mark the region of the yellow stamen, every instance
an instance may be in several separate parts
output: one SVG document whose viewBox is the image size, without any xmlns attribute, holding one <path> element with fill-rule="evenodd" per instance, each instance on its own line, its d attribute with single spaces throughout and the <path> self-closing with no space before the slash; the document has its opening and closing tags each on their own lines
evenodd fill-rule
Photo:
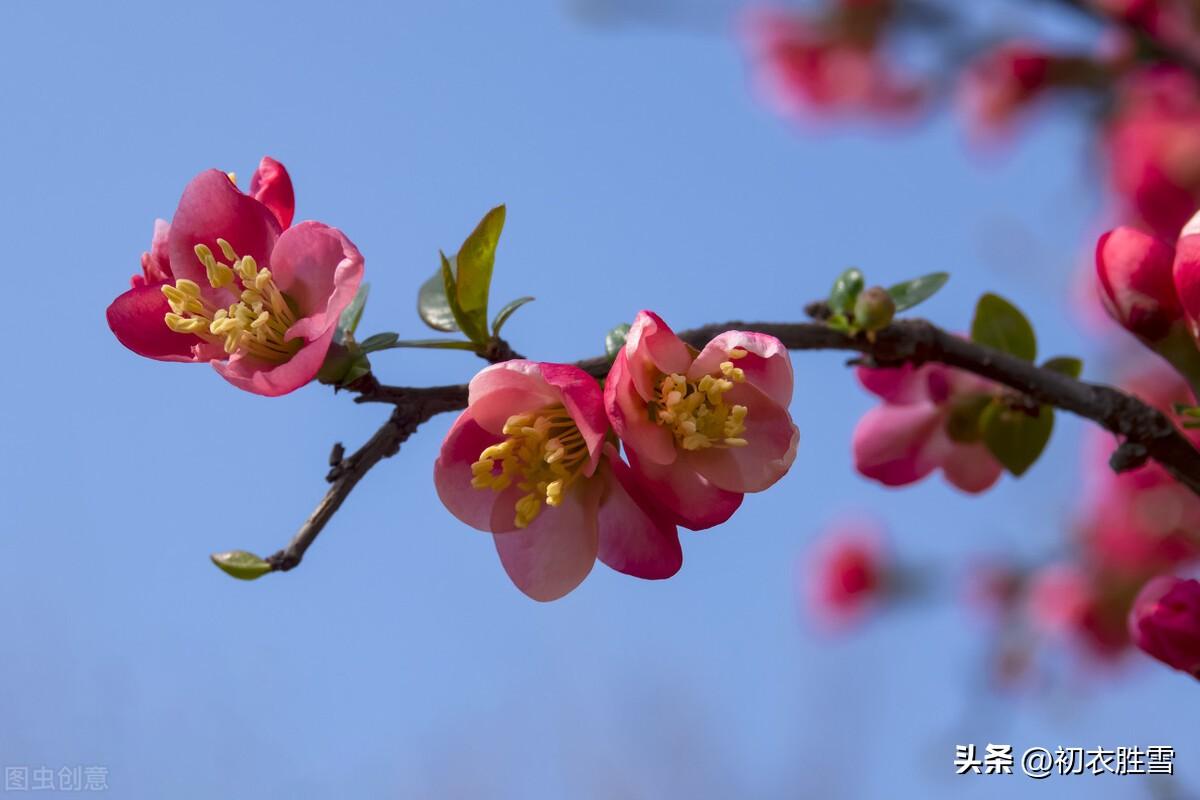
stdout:
<svg viewBox="0 0 1200 800">
<path fill-rule="evenodd" d="M 231 287 L 240 299 L 226 308 L 217 308 L 202 296 L 199 285 L 188 279 L 178 279 L 173 286 L 163 286 L 162 290 L 172 310 L 164 316 L 164 323 L 173 331 L 192 334 L 208 342 L 222 345 L 227 354 L 242 352 L 272 363 L 283 363 L 302 347 L 302 340 L 287 340 L 286 333 L 297 322 L 286 298 L 275 284 L 269 270 L 258 268 L 256 260 L 250 255 L 241 257 L 226 239 L 217 239 L 218 246 L 229 263 L 218 261 L 208 245 L 198 244 L 193 249 L 205 271 L 209 284 L 215 289 Z"/>
<path fill-rule="evenodd" d="M 744 371 L 732 363 L 747 356 L 747 351 L 736 348 L 727 353 L 729 360 L 720 363 L 721 377 L 706 375 L 696 382 L 690 382 L 681 374 L 664 375 L 660 382 L 656 400 L 651 405 L 651 416 L 658 424 L 671 430 L 678 445 L 687 450 L 697 450 L 712 447 L 744 447 L 748 442 L 741 436 L 745 431 L 746 406 L 728 405 L 723 396 L 737 384 L 745 381 Z"/>
<path fill-rule="evenodd" d="M 536 412 L 510 416 L 506 421 L 502 431 L 509 438 L 482 451 L 478 460 L 472 464 L 472 487 L 500 492 L 515 483 L 525 493 L 515 503 L 515 527 L 524 529 L 540 514 L 543 505 L 557 507 L 588 461 L 589 452 L 582 435 L 574 421 L 562 405 L 555 405 Z"/>
</svg>

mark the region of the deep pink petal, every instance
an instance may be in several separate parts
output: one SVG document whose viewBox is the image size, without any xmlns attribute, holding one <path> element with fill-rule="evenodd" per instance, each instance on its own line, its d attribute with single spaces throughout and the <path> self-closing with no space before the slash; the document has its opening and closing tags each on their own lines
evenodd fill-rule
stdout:
<svg viewBox="0 0 1200 800">
<path fill-rule="evenodd" d="M 928 381 L 928 372 L 925 367 L 919 368 L 907 364 L 896 368 L 874 368 L 860 367 L 856 368 L 856 375 L 864 388 L 891 404 L 905 404 L 920 403 L 929 400 Z"/>
<path fill-rule="evenodd" d="M 493 509 L 492 529 L 497 532 L 493 539 L 504 568 L 515 585 L 532 599 L 544 602 L 557 599 L 567 594 L 582 582 L 591 571 L 598 552 L 598 516 L 599 490 L 603 488 L 600 480 L 584 480 L 570 487 L 558 507 L 544 507 L 526 529 L 513 529 L 513 505 L 502 494 Z"/>
<path fill-rule="evenodd" d="M 1177 243 L 1173 268 L 1173 278 L 1182 307 L 1192 325 L 1194 336 L 1200 326 L 1200 260 L 1200 212 L 1183 229 Z"/>
<path fill-rule="evenodd" d="M 686 373 L 692 361 L 691 353 L 685 343 L 677 337 L 670 327 L 652 312 L 643 310 L 637 315 L 627 335 L 624 349 L 627 355 L 630 369 L 630 376 L 638 393 L 647 400 L 651 399 L 657 391 L 656 380 L 659 374 Z"/>
<path fill-rule="evenodd" d="M 743 383 L 737 385 L 724 395 L 725 403 L 746 405 L 748 411 L 742 436 L 748 444 L 742 447 L 714 447 L 690 452 L 687 457 L 701 475 L 713 484 L 729 492 L 758 492 L 770 487 L 788 471 L 795 457 L 799 434 L 786 408 L 772 401 L 752 386 Z"/>
<path fill-rule="evenodd" d="M 264 361 L 241 352 L 235 353 L 228 362 L 212 361 L 213 367 L 220 375 L 232 384 L 243 390 L 269 397 L 281 396 L 308 384 L 316 377 L 328 352 L 335 330 L 331 326 L 321 337 L 308 342 L 287 361 L 279 364 Z"/>
<path fill-rule="evenodd" d="M 589 450 L 591 463 L 583 470 L 585 475 L 590 476 L 598 465 L 605 436 L 610 428 L 609 421 L 604 409 L 603 394 L 596 380 L 581 369 L 572 365 L 549 363 L 540 363 L 542 378 L 561 393 L 562 403 L 578 427 Z"/>
<path fill-rule="evenodd" d="M 363 258 L 357 249 L 341 231 L 318 222 L 306 221 L 285 231 L 279 238 L 271 255 L 271 270 L 274 281 L 281 291 L 294 303 L 302 318 L 288 332 L 288 339 L 300 338 L 315 339 L 336 325 L 343 310 L 351 302 L 361 283 L 364 269 Z"/>
<path fill-rule="evenodd" d="M 622 349 L 618 352 L 605 382 L 604 393 L 605 409 L 615 432 L 628 448 L 636 450 L 644 460 L 662 464 L 671 464 L 676 458 L 676 446 L 673 434 L 666 428 L 651 420 L 646 402 L 637 392 L 631 379 L 626 351 Z"/>
<path fill-rule="evenodd" d="M 620 459 L 612 445 L 608 443 L 605 447 L 607 470 L 607 492 L 599 508 L 599 559 L 614 570 L 643 579 L 664 579 L 676 574 L 682 563 L 682 552 L 675 524 L 660 510 L 656 510 L 629 468 Z"/>
<path fill-rule="evenodd" d="M 563 402 L 561 393 L 543 378 L 540 363 L 524 360 L 512 360 L 484 368 L 471 379 L 469 386 L 469 405 L 473 417 L 483 428 L 497 434 L 501 433 L 508 418 L 514 415 L 527 413 Z"/>
<path fill-rule="evenodd" d="M 776 337 L 754 332 L 740 331 L 728 331 L 717 336 L 707 344 L 692 364 L 687 374 L 688 380 L 698 381 L 705 375 L 720 375 L 720 363 L 731 360 L 729 354 L 734 348 L 746 351 L 748 355 L 734 362 L 735 366 L 742 369 L 748 382 L 777 404 L 786 407 L 791 403 L 794 381 L 793 370 L 788 350 Z"/>
<path fill-rule="evenodd" d="M 167 245 L 170 226 L 167 221 L 160 219 L 155 220 L 150 250 L 142 254 L 141 258 L 142 274 L 133 276 L 132 285 L 136 287 L 155 283 L 174 282 L 170 267 Z"/>
<path fill-rule="evenodd" d="M 1096 254 L 1096 265 L 1102 302 L 1112 317 L 1121 325 L 1142 338 L 1155 341 L 1164 337 L 1182 314 L 1172 275 L 1173 249 L 1154 237 L 1129 227 L 1120 227 L 1099 238 Z"/>
<path fill-rule="evenodd" d="M 944 414 L 937 406 L 928 403 L 916 405 L 883 405 L 868 411 L 859 422 L 853 434 L 852 444 L 856 468 L 861 474 L 889 486 L 905 485 L 921 480 L 942 463 L 947 451 L 948 438 L 937 435 L 944 424 Z"/>
<path fill-rule="evenodd" d="M 108 308 L 106 314 L 109 327 L 122 344 L 137 354 L 153 359 L 167 361 L 196 361 L 191 348 L 202 341 L 192 335 L 173 332 L 165 324 L 164 317 L 171 309 L 161 290 L 162 283 L 133 287 L 116 298 Z"/>
<path fill-rule="evenodd" d="M 961 490 L 970 493 L 978 493 L 986 490 L 998 481 L 1003 471 L 1003 467 L 991 454 L 984 444 L 951 443 L 948 452 L 942 461 L 942 467 L 947 481 Z M 944 431 L 940 435 L 946 435 Z"/>
<path fill-rule="evenodd" d="M 295 203 L 293 187 L 289 174 L 281 163 L 268 156 L 264 156 L 252 177 L 249 188 L 249 194 L 268 208 L 276 218 L 282 230 L 290 228 L 294 215 Z"/>
<path fill-rule="evenodd" d="M 493 508 L 498 494 L 490 489 L 477 489 L 470 484 L 473 478 L 471 467 L 485 448 L 502 441 L 502 437 L 487 431 L 476 423 L 468 410 L 462 413 L 452 426 L 443 443 L 434 467 L 434 481 L 438 495 L 442 502 L 459 520 L 479 530 L 490 531 Z"/>
<path fill-rule="evenodd" d="M 229 242 L 239 256 L 252 255 L 261 267 L 269 265 L 271 253 L 281 228 L 274 215 L 260 202 L 238 190 L 226 174 L 215 169 L 203 172 L 191 181 L 185 189 L 171 224 L 168 239 L 170 266 L 174 277 L 191 279 L 202 287 L 208 287 L 207 276 L 193 249 L 198 244 L 206 244 L 218 259 L 223 260 L 216 239 L 222 238 Z M 230 298 L 232 292 L 224 291 Z"/>
<path fill-rule="evenodd" d="M 679 525 L 694 530 L 707 529 L 727 521 L 742 503 L 744 494 L 720 489 L 702 476 L 692 462 L 690 451 L 680 451 L 680 457 L 674 464 L 663 466 L 642 458 L 630 447 L 625 451 L 631 467 L 651 498 L 674 514 Z"/>
</svg>

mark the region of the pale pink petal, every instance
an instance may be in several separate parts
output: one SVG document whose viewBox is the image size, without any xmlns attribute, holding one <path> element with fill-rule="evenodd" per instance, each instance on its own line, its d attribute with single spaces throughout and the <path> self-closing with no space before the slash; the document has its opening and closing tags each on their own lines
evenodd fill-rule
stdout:
<svg viewBox="0 0 1200 800">
<path fill-rule="evenodd" d="M 213 361 L 212 365 L 221 376 L 238 388 L 257 394 L 270 397 L 280 396 L 291 392 L 311 382 L 320 370 L 330 346 L 336 328 L 330 327 L 321 337 L 307 343 L 288 360 L 278 364 L 264 361 L 241 351 L 236 352 L 227 362 Z"/>
<path fill-rule="evenodd" d="M 694 530 L 707 529 L 727 521 L 741 505 L 744 494 L 720 489 L 701 475 L 692 461 L 690 451 L 680 451 L 680 459 L 667 467 L 641 458 L 633 449 L 627 448 L 626 455 L 640 482 L 646 485 L 646 492 L 657 502 L 673 513 L 679 525 Z"/>
<path fill-rule="evenodd" d="M 279 222 L 281 229 L 285 230 L 289 228 L 294 217 L 295 203 L 293 186 L 289 175 L 282 164 L 269 156 L 264 156 L 252 177 L 249 188 L 250 195 L 270 209 Z"/>
<path fill-rule="evenodd" d="M 685 343 L 653 312 L 643 310 L 637 315 L 627 335 L 624 349 L 629 360 L 630 376 L 638 393 L 646 400 L 651 399 L 657 391 L 656 380 L 660 374 L 685 373 L 692 361 L 691 353 Z"/>
<path fill-rule="evenodd" d="M 863 387 L 888 403 L 902 405 L 925 402 L 929 400 L 928 367 L 917 368 L 909 364 L 894 368 L 874 368 L 860 367 L 856 368 L 856 375 Z"/>
<path fill-rule="evenodd" d="M 629 449 L 636 450 L 644 460 L 662 464 L 670 464 L 676 459 L 676 446 L 673 434 L 666 428 L 651 420 L 646 402 L 636 391 L 630 376 L 626 351 L 622 349 L 618 353 L 605 381 L 604 394 L 605 406 L 608 416 L 617 435 Z"/>
<path fill-rule="evenodd" d="M 434 466 L 434 481 L 438 495 L 443 504 L 461 521 L 479 530 L 486 531 L 491 530 L 492 511 L 497 499 L 497 493 L 489 489 L 477 489 L 470 484 L 473 478 L 471 465 L 478 460 L 483 450 L 502 441 L 502 437 L 487 431 L 476 423 L 468 409 L 460 415 L 448 432 Z"/>
<path fill-rule="evenodd" d="M 544 381 L 539 363 L 525 360 L 512 360 L 487 367 L 476 374 L 469 383 L 469 404 L 474 419 L 484 428 L 494 433 L 500 434 L 508 418 L 514 415 L 527 413 L 562 403 L 562 393 Z"/>
<path fill-rule="evenodd" d="M 288 331 L 288 339 L 300 338 L 311 339 L 318 337 L 337 324 L 342 311 L 353 299 L 363 278 L 364 262 L 359 251 L 341 231 L 318 222 L 306 221 L 286 230 L 279 238 L 271 255 L 270 268 L 275 285 L 293 302 L 301 318 Z"/>
<path fill-rule="evenodd" d="M 1003 471 L 1002 465 L 995 459 L 984 445 L 980 443 L 969 444 L 952 442 L 946 455 L 942 461 L 942 467 L 947 481 L 963 491 L 970 493 L 978 493 L 986 490 L 996 483 Z M 943 429 L 942 435 L 946 435 Z"/>
<path fill-rule="evenodd" d="M 569 487 L 559 507 L 544 507 L 526 529 L 513 529 L 512 504 L 504 504 L 502 496 L 493 509 L 492 529 L 497 532 L 493 539 L 504 568 L 515 585 L 532 599 L 543 602 L 554 600 L 567 594 L 582 582 L 591 571 L 598 553 L 598 533 L 597 508 L 602 487 L 600 480 L 586 480 Z"/>
<path fill-rule="evenodd" d="M 787 348 L 776 337 L 759 333 L 743 331 L 728 331 L 717 336 L 707 344 L 692 364 L 687 374 L 688 381 L 698 381 L 705 375 L 721 375 L 720 363 L 732 360 L 729 354 L 735 349 L 746 351 L 749 355 L 733 361 L 734 366 L 743 369 L 747 382 L 777 404 L 786 407 L 790 404 L 793 391 L 794 379 L 791 361 Z"/>
<path fill-rule="evenodd" d="M 677 530 L 673 522 L 653 506 L 634 476 L 609 444 L 605 448 L 607 470 L 601 467 L 607 478 L 607 492 L 599 508 L 599 559 L 614 570 L 643 579 L 664 579 L 676 574 L 682 563 L 682 553 Z"/>
<path fill-rule="evenodd" d="M 883 405 L 870 410 L 862 417 L 854 431 L 852 444 L 856 468 L 863 475 L 890 486 L 906 485 L 921 480 L 942 463 L 950 444 L 948 437 L 937 435 L 944 424 L 944 414 L 937 406 L 928 403 L 916 405 Z"/>
<path fill-rule="evenodd" d="M 713 447 L 689 452 L 688 459 L 702 476 L 721 489 L 732 492 L 758 492 L 770 487 L 788 471 L 795 457 L 799 434 L 786 408 L 770 400 L 755 388 L 744 383 L 736 385 L 724 395 L 725 403 L 746 405 L 748 411 L 745 421 L 745 431 L 742 436 L 748 445 L 740 447 Z"/>
</svg>

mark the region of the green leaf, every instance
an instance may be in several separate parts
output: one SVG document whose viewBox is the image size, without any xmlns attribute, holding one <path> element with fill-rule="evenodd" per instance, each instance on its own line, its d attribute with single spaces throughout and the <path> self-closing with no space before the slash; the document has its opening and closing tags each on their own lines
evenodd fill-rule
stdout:
<svg viewBox="0 0 1200 800">
<path fill-rule="evenodd" d="M 359 343 L 359 348 L 362 352 L 367 353 L 379 350 L 386 349 L 399 340 L 399 334 L 392 332 L 386 332 L 373 335 Z"/>
<path fill-rule="evenodd" d="M 605 350 L 606 354 L 610 359 L 615 357 L 620 350 L 625 344 L 627 336 L 631 326 L 627 323 L 623 323 L 614 327 L 606 334 L 605 341 Z"/>
<path fill-rule="evenodd" d="M 1014 306 L 1006 300 L 994 294 L 987 293 L 978 300 L 971 328 L 971 338 L 974 342 L 985 345 L 1031 362 L 1036 358 L 1037 345 L 1034 330 L 1024 315 Z"/>
<path fill-rule="evenodd" d="M 493 336 L 498 336 L 503 326 L 516 310 L 526 304 L 535 300 L 535 298 L 530 296 L 524 296 L 511 301 L 499 310 L 493 320 L 491 327 Z"/>
<path fill-rule="evenodd" d="M 342 344 L 352 339 L 361 319 L 369 293 L 369 284 L 362 283 L 351 302 L 346 307 L 340 316 L 334 339 L 335 343 Z"/>
<path fill-rule="evenodd" d="M 963 399 L 953 404 L 946 419 L 946 432 L 953 441 L 961 443 L 972 443 L 980 441 L 983 437 L 983 419 L 985 414 L 994 402 L 992 397 L 988 395 L 975 395 Z"/>
<path fill-rule="evenodd" d="M 824 322 L 829 328 L 846 333 L 854 333 L 848 319 L 842 314 L 838 313 L 831 316 Z"/>
<path fill-rule="evenodd" d="M 1010 408 L 1000 401 L 995 401 L 985 411 L 981 420 L 984 443 L 995 458 L 1014 476 L 1021 476 L 1034 464 L 1043 451 L 1050 438 L 1054 423 L 1053 407 L 1042 405 L 1035 417 L 1023 410 Z"/>
<path fill-rule="evenodd" d="M 361 355 L 350 364 L 349 368 L 341 380 L 341 386 L 348 386 L 371 372 L 371 367 L 369 362 L 365 355 Z"/>
<path fill-rule="evenodd" d="M 472 341 L 482 345 L 487 339 L 486 320 L 483 316 L 475 317 L 467 314 L 461 307 L 458 301 L 458 293 L 456 288 L 457 274 L 461 272 L 457 256 L 453 264 L 441 253 L 443 289 L 453 316 L 460 330 Z"/>
<path fill-rule="evenodd" d="M 1074 357 L 1061 356 L 1048 359 L 1042 364 L 1042 368 L 1050 370 L 1078 379 L 1082 373 L 1083 363 L 1081 359 Z"/>
<path fill-rule="evenodd" d="M 851 267 L 844 271 L 835 281 L 829 295 L 828 302 L 831 310 L 835 313 L 848 314 L 852 312 L 855 300 L 864 287 L 865 281 L 862 272 L 856 268 Z"/>
<path fill-rule="evenodd" d="M 471 341 L 447 339 L 424 339 L 420 340 L 397 340 L 375 347 L 375 351 L 404 348 L 445 349 L 452 349 L 474 351 L 478 349 L 478 345 Z"/>
<path fill-rule="evenodd" d="M 926 300 L 942 288 L 949 279 L 949 274 L 944 272 L 936 272 L 891 286 L 886 290 L 895 303 L 895 311 L 899 312 L 913 307 Z"/>
<path fill-rule="evenodd" d="M 418 294 L 418 313 L 427 326 L 443 332 L 455 332 L 459 329 L 445 290 L 442 268 L 440 266 L 435 273 L 421 285 Z M 454 266 L 450 263 L 451 283 L 453 283 Z"/>
<path fill-rule="evenodd" d="M 212 554 L 210 557 L 213 563 L 228 575 L 243 580 L 254 580 L 271 571 L 270 564 L 255 554 L 239 550 Z"/>
<path fill-rule="evenodd" d="M 457 254 L 457 301 L 462 314 L 457 320 L 465 332 L 469 328 L 486 332 L 489 292 L 493 273 L 496 249 L 505 222 L 506 210 L 503 204 L 488 212 L 463 243 Z M 486 335 L 482 338 L 470 337 L 476 341 L 483 341 Z M 466 324 L 463 317 L 469 318 L 472 323 Z"/>
<path fill-rule="evenodd" d="M 343 345 L 334 343 L 331 346 L 317 375 L 317 381 L 327 385 L 344 386 L 369 372 L 371 368 L 366 355 L 356 346 L 353 352 Z"/>
</svg>

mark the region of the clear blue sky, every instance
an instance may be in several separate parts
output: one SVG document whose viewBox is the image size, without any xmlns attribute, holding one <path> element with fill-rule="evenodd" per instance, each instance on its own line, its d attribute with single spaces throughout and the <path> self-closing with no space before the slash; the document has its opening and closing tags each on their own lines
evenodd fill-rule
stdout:
<svg viewBox="0 0 1200 800">
<path fill-rule="evenodd" d="M 882 283 L 944 268 L 954 280 L 924 311 L 949 327 L 966 327 L 974 296 L 991 289 L 1016 299 L 1037 323 L 1045 353 L 1097 353 L 1062 301 L 1103 202 L 1081 130 L 1068 118 L 1046 120 L 1003 160 L 968 159 L 961 127 L 946 116 L 901 135 L 859 127 L 806 131 L 771 116 L 748 91 L 744 59 L 729 36 L 638 27 L 609 29 L 581 23 L 561 2 L 495 3 L 0 3 L 0 148 L 6 157 L 0 221 L 7 245 L 6 390 L 0 400 L 0 766 L 107 765 L 112 797 L 860 798 L 1148 797 L 1139 778 L 954 778 L 953 744 L 1007 740 L 1017 746 L 1175 744 L 1181 772 L 1196 786 L 1198 690 L 1187 678 L 1136 660 L 1119 677 L 1087 678 L 1052 703 L 1024 698 L 990 701 L 978 694 L 984 635 L 947 592 L 928 608 L 901 612 L 844 641 L 816 635 L 796 608 L 795 559 L 831 519 L 865 508 L 887 520 L 906 559 L 949 573 L 977 551 L 1047 552 L 1061 540 L 1077 487 L 1081 425 L 1063 418 L 1048 456 L 1020 483 L 1007 479 L 981 501 L 960 496 L 938 481 L 892 493 L 855 477 L 848 452 L 851 428 L 871 403 L 835 354 L 798 354 L 793 412 L 803 434 L 795 468 L 774 490 L 749 499 L 730 525 L 685 538 L 685 569 L 671 582 L 644 583 L 598 568 L 579 591 L 552 605 L 533 604 L 510 585 L 487 538 L 458 524 L 434 499 L 430 467 L 450 418 L 436 419 L 361 484 L 297 571 L 245 585 L 219 574 L 207 554 L 234 547 L 269 553 L 284 543 L 323 492 L 322 469 L 334 440 L 357 446 L 386 416 L 315 385 L 275 401 L 236 392 L 207 368 L 153 363 L 128 354 L 108 333 L 103 310 L 136 269 L 156 216 L 169 216 L 187 179 L 209 166 L 248 175 L 264 152 L 285 162 L 296 183 L 299 217 L 340 225 L 364 252 L 373 295 L 362 328 L 426 335 L 412 310 L 417 286 L 492 204 L 509 204 L 493 297 L 538 296 L 507 328 L 516 347 L 539 358 L 569 360 L 599 352 L 605 331 L 645 306 L 680 327 L 728 318 L 794 319 L 850 263 Z M 480 366 L 470 355 L 394 352 L 375 360 L 383 381 L 418 384 L 465 381 Z M 727 11 L 708 3 L 717 30 Z"/>
</svg>

